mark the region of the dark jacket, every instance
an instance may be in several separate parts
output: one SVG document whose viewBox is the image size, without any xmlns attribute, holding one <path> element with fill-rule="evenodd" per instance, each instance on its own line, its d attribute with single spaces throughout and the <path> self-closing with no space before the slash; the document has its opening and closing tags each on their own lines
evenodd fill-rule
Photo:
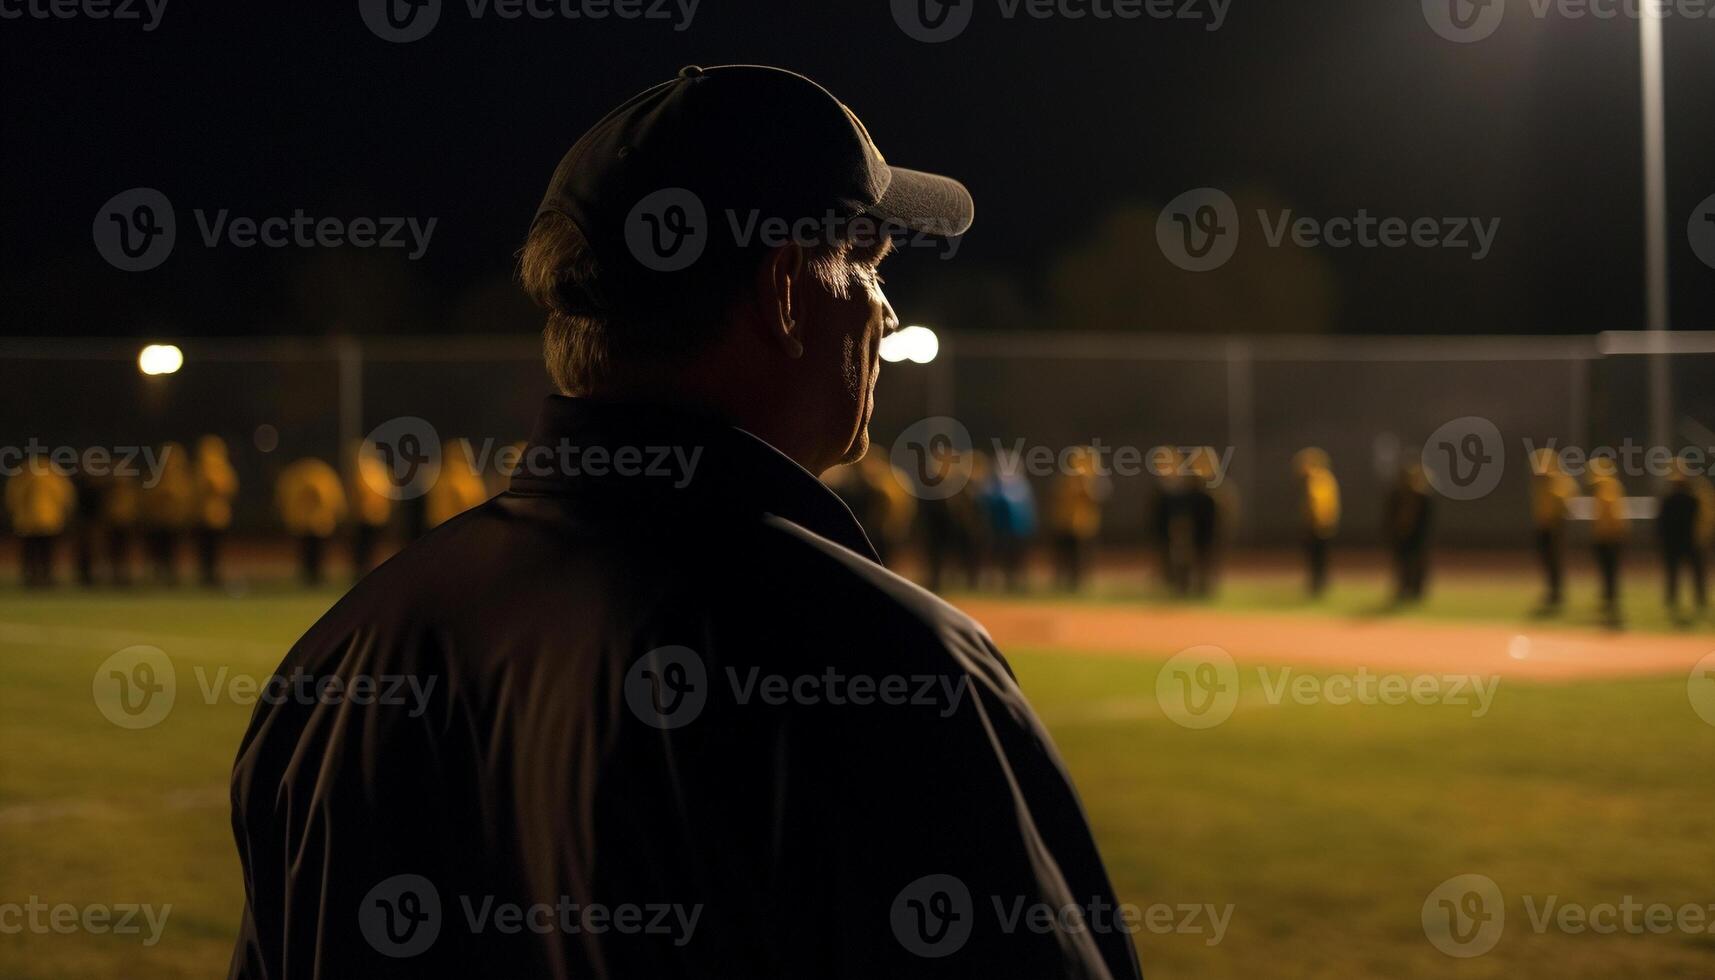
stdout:
<svg viewBox="0 0 1715 980">
<path fill-rule="evenodd" d="M 231 975 L 244 978 L 439 976 L 655 978 L 1137 977 L 1130 935 L 1112 929 L 1031 931 L 1029 908 L 1115 902 L 1079 802 L 1053 746 L 982 627 L 937 598 L 883 569 L 847 508 L 811 475 L 761 440 L 707 419 L 551 397 L 510 491 L 440 527 L 365 578 L 291 649 L 278 676 L 338 677 L 350 697 L 263 699 L 243 740 L 233 778 L 234 825 L 248 899 Z M 416 682 L 359 705 L 355 680 L 383 693 L 402 676 Z M 587 453 L 600 446 L 624 474 Z M 587 451 L 546 461 L 564 445 Z"/>
</svg>

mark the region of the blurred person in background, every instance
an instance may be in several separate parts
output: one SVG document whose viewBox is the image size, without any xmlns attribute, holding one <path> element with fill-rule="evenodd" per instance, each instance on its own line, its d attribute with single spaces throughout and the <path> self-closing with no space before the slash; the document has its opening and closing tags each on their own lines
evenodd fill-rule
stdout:
<svg viewBox="0 0 1715 980">
<path fill-rule="evenodd" d="M 293 462 L 280 473 L 276 489 L 276 503 L 285 528 L 299 543 L 300 575 L 306 585 L 318 585 L 323 580 L 323 561 L 326 543 L 346 515 L 346 500 L 339 476 L 332 466 L 318 458 L 306 457 Z"/>
<path fill-rule="evenodd" d="M 44 456 L 32 455 L 24 459 L 16 474 L 9 478 L 5 487 L 4 498 L 13 533 L 20 539 L 21 579 L 23 586 L 33 588 L 47 587 L 52 584 L 54 555 L 57 541 L 63 533 L 76 505 L 76 493 L 71 480 Z"/>
<path fill-rule="evenodd" d="M 1707 518 L 1703 512 L 1707 505 L 1694 484 L 1693 470 L 1689 461 L 1682 457 L 1675 460 L 1669 475 L 1666 490 L 1660 501 L 1657 518 L 1657 531 L 1666 576 L 1665 600 L 1670 616 L 1679 619 L 1679 588 L 1681 571 L 1689 572 L 1693 602 L 1698 616 L 1707 610 L 1705 566 L 1700 535 Z"/>
<path fill-rule="evenodd" d="M 1190 589 L 1193 538 L 1189 510 L 1189 481 L 1185 474 L 1187 464 L 1184 456 L 1175 447 L 1159 446 L 1151 451 L 1148 469 L 1155 477 L 1155 485 L 1149 506 L 1148 524 L 1158 551 L 1159 572 L 1164 588 L 1173 595 L 1184 596 Z"/>
<path fill-rule="evenodd" d="M 374 444 L 367 441 L 356 441 L 348 451 L 349 467 L 348 489 L 353 521 L 352 538 L 352 559 L 355 575 L 360 577 L 373 567 L 376 547 L 391 517 L 393 500 L 389 492 L 393 487 L 386 466 Z"/>
<path fill-rule="evenodd" d="M 75 515 L 73 531 L 74 567 L 78 583 L 85 588 L 95 586 L 97 578 L 96 568 L 102 548 L 104 531 L 103 511 L 109 479 L 92 475 L 81 468 L 71 476 L 75 495 Z"/>
<path fill-rule="evenodd" d="M 1546 586 L 1542 609 L 1544 613 L 1558 612 L 1563 600 L 1564 562 L 1566 527 L 1569 514 L 1568 503 L 1578 492 L 1576 481 L 1563 471 L 1558 453 L 1549 448 L 1538 448 L 1533 452 L 1531 461 L 1532 473 L 1530 496 L 1532 522 L 1535 536 L 1535 546 L 1542 565 Z"/>
<path fill-rule="evenodd" d="M 962 453 L 948 446 L 936 445 L 927 460 L 929 486 L 941 487 L 949 481 L 964 480 L 958 491 L 948 496 L 929 496 L 922 500 L 920 507 L 924 529 L 928 590 L 941 592 L 948 563 L 956 564 L 962 571 L 966 588 L 977 588 L 980 567 L 981 516 L 977 507 L 970 472 L 975 464 L 975 453 Z"/>
<path fill-rule="evenodd" d="M 1100 472 L 1097 455 L 1091 447 L 1075 447 L 1067 453 L 1065 468 L 1057 474 L 1049 490 L 1045 521 L 1055 552 L 1057 581 L 1061 589 L 1075 592 L 1081 588 L 1101 526 L 1103 505 L 1111 493 L 1111 482 Z"/>
<path fill-rule="evenodd" d="M 220 554 L 222 541 L 232 523 L 233 503 L 238 491 L 238 478 L 229 460 L 226 442 L 216 435 L 205 435 L 198 442 L 196 465 L 198 555 L 201 581 L 204 586 L 217 586 L 220 581 Z"/>
<path fill-rule="evenodd" d="M 178 552 L 181 539 L 197 521 L 197 488 L 195 471 L 187 451 L 179 443 L 166 443 L 159 458 L 160 474 L 153 485 L 145 485 L 141 497 L 141 514 L 149 557 L 157 584 L 176 585 L 178 580 Z"/>
<path fill-rule="evenodd" d="M 105 530 L 107 557 L 112 583 L 118 586 L 131 585 L 133 548 L 141 511 L 141 491 L 137 480 L 128 474 L 116 473 L 106 480 L 102 502 L 101 520 Z"/>
<path fill-rule="evenodd" d="M 447 442 L 440 470 L 435 482 L 426 495 L 426 517 L 429 527 L 435 527 L 484 502 L 489 494 L 482 474 L 477 470 L 469 442 L 461 437 Z"/>
<path fill-rule="evenodd" d="M 1217 457 L 1215 448 L 1206 446 L 1197 449 L 1187 462 L 1192 475 L 1188 480 L 1188 490 L 1185 498 L 1186 524 L 1189 530 L 1190 561 L 1187 591 L 1199 597 L 1209 597 L 1214 593 L 1218 579 L 1220 543 L 1236 522 L 1237 502 L 1231 487 L 1219 481 L 1215 464 Z"/>
<path fill-rule="evenodd" d="M 1024 591 L 1029 542 L 1035 534 L 1037 519 L 1034 493 L 1022 468 L 1022 460 L 1014 454 L 1001 454 L 987 470 L 987 478 L 978 484 L 994 560 L 1001 574 L 1003 587 L 1009 591 Z"/>
<path fill-rule="evenodd" d="M 1384 526 L 1393 561 L 1395 577 L 1395 602 L 1402 604 L 1421 601 L 1425 594 L 1428 569 L 1428 543 L 1433 507 L 1429 485 L 1416 452 L 1410 452 L 1386 498 L 1384 508 Z"/>
<path fill-rule="evenodd" d="M 1313 597 L 1321 597 L 1327 586 L 1330 542 L 1337 533 L 1341 514 L 1340 490 L 1327 453 L 1319 448 L 1311 447 L 1300 450 L 1293 458 L 1293 468 L 1300 485 L 1301 518 L 1305 540 L 1309 594 Z"/>
<path fill-rule="evenodd" d="M 1625 491 L 1617 476 L 1617 466 L 1612 456 L 1592 456 L 1588 465 L 1587 487 L 1592 500 L 1592 541 L 1601 584 L 1602 612 L 1609 621 L 1617 623 L 1619 618 L 1620 562 L 1630 525 L 1625 506 Z"/>
<path fill-rule="evenodd" d="M 906 475 L 896 473 L 887 459 L 872 451 L 858 462 L 836 467 L 824 474 L 824 481 L 847 505 L 866 532 L 885 565 L 907 541 L 916 515 L 916 498 L 905 487 Z"/>
</svg>

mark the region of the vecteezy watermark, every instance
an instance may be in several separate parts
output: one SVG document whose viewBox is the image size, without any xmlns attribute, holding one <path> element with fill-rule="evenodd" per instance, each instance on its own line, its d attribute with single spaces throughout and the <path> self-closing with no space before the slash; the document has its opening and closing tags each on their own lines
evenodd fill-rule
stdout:
<svg viewBox="0 0 1715 980">
<path fill-rule="evenodd" d="M 226 702 L 242 705 L 267 704 L 337 705 L 342 704 L 399 708 L 415 719 L 426 712 L 438 678 L 401 673 L 342 675 L 316 675 L 299 668 L 262 678 L 234 672 L 225 665 L 212 671 L 200 664 L 192 669 L 197 691 L 205 705 Z M 100 713 L 116 726 L 131 729 L 151 728 L 165 720 L 179 698 L 178 671 L 170 656 L 156 646 L 136 645 L 119 650 L 98 665 L 92 680 L 92 697 Z"/>
<path fill-rule="evenodd" d="M 259 217 L 235 216 L 225 207 L 212 212 L 199 208 L 192 210 L 201 242 L 206 248 L 335 248 L 340 247 L 406 249 L 406 259 L 415 261 L 426 252 L 438 219 L 409 216 L 355 217 L 312 217 L 299 207 L 290 214 Z M 178 239 L 178 221 L 172 203 L 159 189 L 138 187 L 117 193 L 97 210 L 91 233 L 97 250 L 108 263 L 124 271 L 146 271 L 161 265 L 173 251 Z"/>
<path fill-rule="evenodd" d="M 1232 0 L 995 0 L 996 12 L 1001 19 L 1011 20 L 1015 18 L 1114 21 L 1176 21 L 1199 24 L 1208 32 L 1217 31 L 1224 25 Z M 892 15 L 899 28 L 912 39 L 926 43 L 939 43 L 958 37 L 969 25 L 979 0 L 891 0 Z"/>
<path fill-rule="evenodd" d="M 1702 720 L 1711 726 L 1715 726 L 1715 652 L 1711 652 L 1700 659 L 1694 666 L 1687 680 L 1687 695 L 1694 713 Z"/>
<path fill-rule="evenodd" d="M 1524 894 L 1520 899 L 1529 929 L 1538 936 L 1553 931 L 1566 934 L 1627 935 L 1715 935 L 1715 903 L 1641 902 L 1631 895 L 1591 903 L 1564 900 L 1559 894 L 1537 895 Z M 1498 884 L 1486 875 L 1470 873 L 1447 879 L 1431 891 L 1422 905 L 1421 916 L 1425 935 L 1436 949 L 1455 958 L 1471 958 L 1492 951 L 1503 937 L 1507 919 L 1506 900 Z"/>
<path fill-rule="evenodd" d="M 1355 215 L 1329 217 L 1295 216 L 1293 209 L 1255 211 L 1263 241 L 1268 247 L 1397 249 L 1408 247 L 1466 250 L 1474 262 L 1487 258 L 1499 232 L 1501 219 L 1463 216 L 1409 218 L 1373 215 L 1361 207 Z M 1233 199 L 1219 188 L 1205 187 L 1186 191 L 1168 203 L 1157 218 L 1156 236 L 1159 248 L 1169 261 L 1188 272 L 1208 272 L 1223 266 L 1235 255 L 1241 235 L 1241 215 Z"/>
<path fill-rule="evenodd" d="M 1492 709 L 1500 681 L 1499 675 L 1374 673 L 1367 668 L 1324 675 L 1296 673 L 1294 668 L 1260 666 L 1255 669 L 1262 701 L 1270 706 L 1295 705 L 1364 706 L 1438 705 L 1469 708 L 1472 718 L 1483 718 Z M 1184 649 L 1168 660 L 1157 675 L 1155 689 L 1157 702 L 1164 715 L 1182 727 L 1197 730 L 1215 727 L 1230 719 L 1239 702 L 1242 674 L 1233 657 L 1220 646 L 1202 645 Z"/>
<path fill-rule="evenodd" d="M 1485 875 L 1470 873 L 1449 878 L 1430 891 L 1421 908 L 1421 921 L 1426 937 L 1435 948 L 1452 957 L 1469 958 L 1487 953 L 1499 942 L 1505 923 L 1504 899 L 1497 883 Z"/>
<path fill-rule="evenodd" d="M 628 249 L 638 263 L 655 272 L 678 272 L 693 265 L 703 254 L 715 234 L 738 247 L 776 248 L 794 244 L 809 249 L 839 243 L 866 250 L 890 240 L 896 248 L 930 250 L 943 260 L 954 258 L 962 240 L 950 223 L 918 229 L 868 215 L 844 215 L 831 210 L 790 218 L 728 208 L 719 215 L 720 223 L 714 223 L 700 196 L 682 187 L 666 187 L 644 196 L 630 211 L 623 229 Z"/>
<path fill-rule="evenodd" d="M 552 901 L 504 902 L 499 896 L 459 894 L 454 905 L 462 914 L 462 926 L 471 934 L 601 935 L 606 934 L 657 936 L 679 948 L 693 939 L 704 906 L 673 903 L 617 903 L 581 902 L 563 894 Z M 364 897 L 357 912 L 360 932 L 376 951 L 391 958 L 411 958 L 427 952 L 449 925 L 457 926 L 461 920 L 447 921 L 441 895 L 432 881 L 418 874 L 397 874 L 377 883 Z"/>
<path fill-rule="evenodd" d="M 1474 500 L 1488 495 L 1500 484 L 1506 465 L 1507 453 L 1503 436 L 1493 421 L 1479 416 L 1465 416 L 1443 423 L 1425 440 L 1419 459 L 1428 483 L 1442 496 L 1455 500 Z M 1534 470 L 1549 459 L 1558 472 L 1579 479 L 1589 474 L 1593 460 L 1609 460 L 1616 476 L 1666 478 L 1680 472 L 1690 476 L 1709 475 L 1715 462 L 1715 446 L 1689 446 L 1671 447 L 1642 443 L 1626 437 L 1617 444 L 1588 447 L 1562 443 L 1553 437 L 1540 442 L 1523 436 L 1519 444 Z"/>
<path fill-rule="evenodd" d="M 793 673 L 764 672 L 760 667 L 727 665 L 721 673 L 729 688 L 732 703 L 739 706 L 827 705 L 837 707 L 928 707 L 944 718 L 956 712 L 969 691 L 970 677 L 962 674 L 890 674 L 848 673 L 830 665 L 819 670 Z M 626 702 L 638 720 L 662 730 L 678 729 L 696 720 L 706 707 L 711 691 L 708 669 L 702 657 L 690 647 L 672 645 L 653 648 L 631 665 L 623 682 Z"/>
<path fill-rule="evenodd" d="M 465 0 L 464 4 L 470 21 L 492 18 L 511 21 L 521 20 L 600 23 L 615 20 L 671 22 L 674 32 L 682 32 L 690 27 L 701 0 Z M 359 17 L 376 37 L 392 43 L 410 43 L 426 37 L 441 20 L 442 0 L 358 0 Z"/>
<path fill-rule="evenodd" d="M 177 674 L 172 660 L 159 648 L 146 645 L 134 645 L 115 652 L 98 665 L 92 680 L 92 698 L 99 712 L 115 725 L 128 729 L 145 729 L 155 726 L 165 719 L 175 703 L 177 691 Z"/>
<path fill-rule="evenodd" d="M 489 438 L 455 441 L 451 460 L 479 474 L 493 469 L 505 475 L 541 478 L 588 476 L 660 480 L 680 490 L 693 481 L 704 447 L 677 445 L 584 446 L 563 438 L 554 444 L 526 445 Z M 361 447 L 360 475 L 371 490 L 393 499 L 411 499 L 427 493 L 436 484 L 448 451 L 434 426 L 418 416 L 393 417 L 370 431 Z"/>
<path fill-rule="evenodd" d="M 143 936 L 141 946 L 152 947 L 159 942 L 173 908 L 172 904 L 155 905 L 143 903 L 81 904 L 63 903 L 49 904 L 32 895 L 24 902 L 0 902 L 0 934 L 15 935 L 20 933 L 66 935 L 81 933 L 96 935 Z"/>
<path fill-rule="evenodd" d="M 1540 21 L 1555 17 L 1568 20 L 1715 19 L 1715 3 L 1710 0 L 1525 0 L 1529 15 Z M 1423 15 L 1432 30 L 1444 39 L 1458 43 L 1473 43 L 1491 37 L 1503 23 L 1508 0 L 1422 0 Z"/>
<path fill-rule="evenodd" d="M 1098 895 L 1085 902 L 1049 902 L 1021 895 L 991 895 L 979 906 L 965 882 L 951 874 L 930 874 L 908 883 L 895 897 L 888 912 L 894 935 L 905 949 L 923 958 L 937 959 L 952 956 L 968 941 L 978 915 L 992 913 L 1001 932 L 1008 934 L 1028 932 L 1040 935 L 1136 933 L 1202 935 L 1207 946 L 1219 945 L 1226 934 L 1235 906 L 1195 903 L 1138 905 L 1112 902 Z"/>
<path fill-rule="evenodd" d="M 169 0 L 0 0 L 0 20 L 69 20 L 73 19 L 108 20 L 118 22 L 141 23 L 143 33 L 153 32 L 159 25 Z"/>
<path fill-rule="evenodd" d="M 32 436 L 21 445 L 0 446 L 0 477 L 11 478 L 28 470 L 39 473 L 50 471 L 66 476 L 83 475 L 99 478 L 112 477 L 141 478 L 141 485 L 146 489 L 158 485 L 165 462 L 157 449 L 146 446 L 49 446 Z"/>
<path fill-rule="evenodd" d="M 1692 250 L 1699 260 L 1709 267 L 1715 270 L 1715 193 L 1706 198 L 1694 209 L 1688 222 L 1687 234 Z"/>
<path fill-rule="evenodd" d="M 1425 442 L 1420 452 L 1420 463 L 1429 484 L 1444 497 L 1455 500 L 1473 500 L 1486 496 L 1499 485 L 1505 466 L 1505 449 L 1498 427 L 1490 420 L 1476 416 L 1467 416 L 1448 421 L 1437 428 Z"/>
</svg>

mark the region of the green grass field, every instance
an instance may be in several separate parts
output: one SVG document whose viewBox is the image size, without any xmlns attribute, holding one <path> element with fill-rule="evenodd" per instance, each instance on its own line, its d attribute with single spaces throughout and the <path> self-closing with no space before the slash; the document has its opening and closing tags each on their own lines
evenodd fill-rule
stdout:
<svg viewBox="0 0 1715 980">
<path fill-rule="evenodd" d="M 1250 673 L 1237 711 L 1225 724 L 1206 730 L 1181 729 L 1156 710 L 1154 679 L 1169 651 L 1141 650 L 1139 660 L 1010 649 L 1025 689 L 1049 725 L 1081 788 L 1122 899 L 1139 904 L 1233 906 L 1224 935 L 1142 932 L 1136 939 L 1150 977 L 1708 977 L 1715 974 L 1715 935 L 1535 932 L 1523 900 L 1715 906 L 1715 729 L 1690 710 L 1686 677 L 1548 685 L 1504 682 L 1488 715 L 1477 718 L 1468 707 L 1268 704 Z M 144 947 L 142 936 L 22 933 L 0 936 L 0 977 L 216 977 L 224 972 L 241 900 L 226 804 L 227 773 L 250 708 L 226 698 L 205 704 L 196 670 L 266 676 L 287 646 L 335 594 L 260 589 L 243 598 L 163 593 L 26 596 L 12 589 L 0 594 L 0 903 L 172 903 L 160 942 Z M 136 642 L 167 649 L 178 671 L 178 700 L 165 722 L 136 732 L 115 727 L 95 708 L 91 678 L 107 655 Z M 1471 871 L 1491 876 L 1505 893 L 1506 928 L 1492 953 L 1454 960 L 1429 944 L 1419 917 L 1426 897 L 1443 880 Z M 1519 588 L 1508 615 L 1528 606 L 1528 592 Z"/>
</svg>

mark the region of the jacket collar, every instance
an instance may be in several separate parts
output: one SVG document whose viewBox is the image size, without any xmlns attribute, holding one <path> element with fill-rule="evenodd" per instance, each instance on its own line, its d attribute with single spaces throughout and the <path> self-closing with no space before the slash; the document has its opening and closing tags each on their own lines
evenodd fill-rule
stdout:
<svg viewBox="0 0 1715 980">
<path fill-rule="evenodd" d="M 715 416 L 683 408 L 609 402 L 555 395 L 547 397 L 510 485 L 514 492 L 531 494 L 615 496 L 670 507 L 678 500 L 745 514 L 769 514 L 788 520 L 879 563 L 876 550 L 846 504 L 816 477 L 764 440 Z"/>
</svg>

